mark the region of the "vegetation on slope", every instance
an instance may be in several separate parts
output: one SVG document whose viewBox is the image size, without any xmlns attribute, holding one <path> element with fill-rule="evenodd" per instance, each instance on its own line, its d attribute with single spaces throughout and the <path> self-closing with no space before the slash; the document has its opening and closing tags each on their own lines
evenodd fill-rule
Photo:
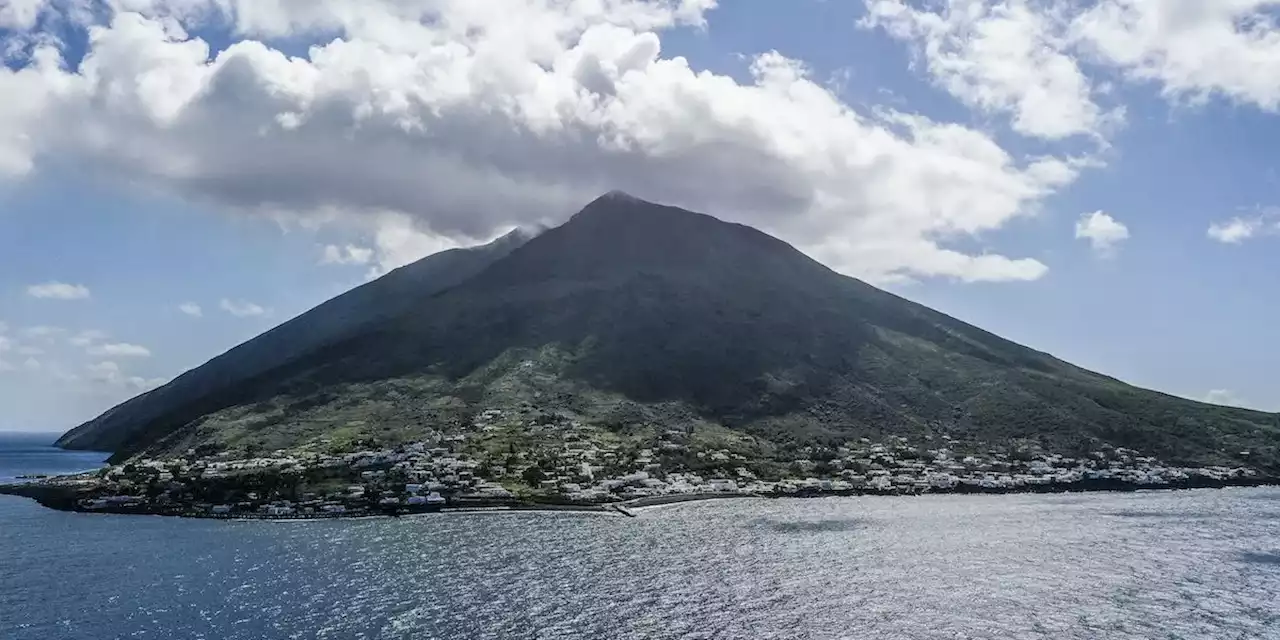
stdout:
<svg viewBox="0 0 1280 640">
<path fill-rule="evenodd" d="M 113 433 L 122 455 L 251 441 L 262 447 L 281 447 L 317 439 L 404 437 L 437 424 L 464 424 L 483 409 L 525 405 L 615 431 L 646 425 L 661 429 L 699 423 L 718 425 L 765 447 L 795 447 L 890 435 L 919 439 L 944 436 L 976 445 L 1028 440 L 1062 454 L 1087 451 L 1101 443 L 1127 447 L 1174 462 L 1196 464 L 1234 461 L 1274 470 L 1280 457 L 1280 416 L 1213 406 L 1135 388 L 1034 351 L 827 269 L 781 241 L 744 226 L 611 193 L 566 222 L 448 286 L 433 286 L 394 313 L 372 310 L 378 319 L 275 366 L 136 415 L 125 433 Z"/>
</svg>

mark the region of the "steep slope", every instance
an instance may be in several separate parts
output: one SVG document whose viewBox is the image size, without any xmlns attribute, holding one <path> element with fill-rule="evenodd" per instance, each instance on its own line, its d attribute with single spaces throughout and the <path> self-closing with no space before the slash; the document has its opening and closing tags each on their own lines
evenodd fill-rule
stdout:
<svg viewBox="0 0 1280 640">
<path fill-rule="evenodd" d="M 343 347 L 357 354 L 341 361 L 342 373 L 335 381 L 417 373 L 429 365 L 452 377 L 463 376 L 512 347 L 534 348 L 551 343 L 573 347 L 590 340 L 590 353 L 569 373 L 585 381 L 641 401 L 680 400 L 722 416 L 743 408 L 744 396 L 760 392 L 765 374 L 786 372 L 803 392 L 784 394 L 806 399 L 824 393 L 842 374 L 857 371 L 864 347 L 880 341 L 876 327 L 890 327 L 996 366 L 1086 373 L 826 269 L 784 243 L 751 228 L 615 195 L 598 200 L 565 224 L 499 262 L 464 285 L 445 292 L 376 332 Z M 337 350 L 321 355 L 321 361 L 341 353 Z"/>
<path fill-rule="evenodd" d="M 638 422 L 678 427 L 691 419 L 713 423 L 782 447 L 897 434 L 913 439 L 940 436 L 976 446 L 1026 439 L 1063 454 L 1087 451 L 1101 442 L 1130 447 L 1174 461 L 1221 462 L 1251 448 L 1251 464 L 1274 464 L 1280 424 L 1275 415 L 1206 405 L 1142 390 L 1063 362 L 834 272 L 758 230 L 615 193 L 596 200 L 565 224 L 521 246 L 457 285 L 417 299 L 411 307 L 236 385 L 158 413 L 121 440 L 123 451 L 167 452 L 204 444 L 286 446 L 351 431 L 377 440 L 439 424 L 463 424 L 478 410 L 524 404 L 616 429 Z"/>
<path fill-rule="evenodd" d="M 119 449 L 140 430 L 160 417 L 267 372 L 315 349 L 350 336 L 364 327 L 401 314 L 424 298 L 468 279 L 533 237 L 534 232 L 518 229 L 486 245 L 470 248 L 446 250 L 397 269 L 375 280 L 346 292 L 183 374 L 167 384 L 125 402 L 63 435 L 56 444 L 62 448 L 113 451 Z"/>
</svg>

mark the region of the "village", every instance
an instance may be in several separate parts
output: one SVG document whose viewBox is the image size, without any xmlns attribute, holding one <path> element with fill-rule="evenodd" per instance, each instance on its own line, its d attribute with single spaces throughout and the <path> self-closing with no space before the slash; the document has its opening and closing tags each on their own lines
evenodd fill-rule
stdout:
<svg viewBox="0 0 1280 640">
<path fill-rule="evenodd" d="M 78 510 L 212 517 L 331 517 L 490 508 L 602 508 L 618 503 L 637 504 L 733 495 L 777 497 L 868 494 L 995 493 L 1206 487 L 1263 483 L 1268 480 L 1255 469 L 1240 467 L 1177 467 L 1128 449 L 1105 447 L 1079 458 L 1031 450 L 956 453 L 946 440 L 934 448 L 914 446 L 898 436 L 881 443 L 863 439 L 833 448 L 808 448 L 762 460 L 743 453 L 740 447 L 707 445 L 682 430 L 666 430 L 644 441 L 602 437 L 600 431 L 577 424 L 500 422 L 501 411 L 484 412 L 466 433 L 436 433 L 427 440 L 342 453 L 328 453 L 307 449 L 241 457 L 229 452 L 200 457 L 193 452 L 169 459 L 140 459 L 61 481 L 75 483 Z"/>
</svg>

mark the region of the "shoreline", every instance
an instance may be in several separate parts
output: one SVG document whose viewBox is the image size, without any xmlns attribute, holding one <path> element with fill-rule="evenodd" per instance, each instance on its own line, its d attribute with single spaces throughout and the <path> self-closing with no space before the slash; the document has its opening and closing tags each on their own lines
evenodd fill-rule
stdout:
<svg viewBox="0 0 1280 640">
<path fill-rule="evenodd" d="M 733 492 L 677 494 L 647 496 L 614 502 L 584 504 L 567 502 L 476 500 L 419 508 L 376 509 L 343 513 L 298 513 L 283 515 L 256 513 L 232 513 L 218 514 L 179 508 L 129 507 L 85 508 L 79 505 L 80 493 L 73 488 L 46 484 L 0 484 L 0 494 L 31 499 L 43 507 L 63 512 L 118 515 L 145 515 L 191 519 L 207 519 L 229 521 L 276 521 L 351 520 L 365 518 L 396 518 L 437 514 L 557 512 L 637 517 L 636 512 L 651 508 L 701 501 L 749 498 L 772 499 L 804 499 L 872 496 L 895 497 L 916 497 L 930 495 L 990 495 L 1090 493 L 1128 493 L 1140 491 L 1180 491 L 1184 490 L 1265 487 L 1280 487 L 1280 478 L 1261 477 L 1217 480 L 1201 479 L 1174 484 L 1144 485 L 1107 480 L 1081 481 L 1071 483 L 998 487 L 960 486 L 916 492 L 883 492 L 858 489 L 837 491 L 816 489 L 804 489 L 792 492 L 755 493 Z"/>
</svg>

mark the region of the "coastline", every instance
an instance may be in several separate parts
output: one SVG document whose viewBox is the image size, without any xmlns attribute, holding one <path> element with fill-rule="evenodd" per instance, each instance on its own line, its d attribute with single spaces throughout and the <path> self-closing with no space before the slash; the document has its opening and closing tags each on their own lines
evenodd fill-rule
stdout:
<svg viewBox="0 0 1280 640">
<path fill-rule="evenodd" d="M 758 493 L 736 492 L 669 494 L 636 498 L 621 501 L 589 504 L 550 500 L 458 500 L 442 505 L 418 508 L 373 509 L 343 513 L 295 513 L 284 515 L 261 513 L 211 513 L 178 506 L 167 508 L 143 507 L 112 507 L 91 509 L 80 506 L 81 492 L 72 487 L 48 483 L 51 479 L 36 483 L 0 484 L 0 494 L 28 498 L 47 508 L 66 512 L 119 515 L 146 515 L 194 519 L 209 519 L 229 521 L 268 521 L 343 520 L 376 517 L 404 517 L 443 513 L 461 514 L 472 513 L 560 512 L 635 517 L 637 512 L 650 508 L 700 501 L 749 498 L 774 499 L 805 499 L 861 496 L 912 497 L 926 495 L 992 495 L 1062 493 L 1120 493 L 1140 491 L 1169 491 L 1280 486 L 1280 478 L 1255 477 L 1217 480 L 1202 478 L 1173 484 L 1147 485 L 1111 480 L 1099 480 L 1014 487 L 981 487 L 965 485 L 919 492 L 882 492 L 860 489 L 834 491 L 816 489 L 791 492 Z"/>
</svg>

